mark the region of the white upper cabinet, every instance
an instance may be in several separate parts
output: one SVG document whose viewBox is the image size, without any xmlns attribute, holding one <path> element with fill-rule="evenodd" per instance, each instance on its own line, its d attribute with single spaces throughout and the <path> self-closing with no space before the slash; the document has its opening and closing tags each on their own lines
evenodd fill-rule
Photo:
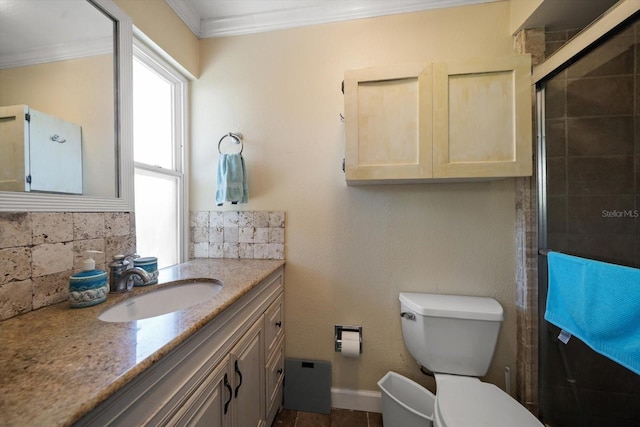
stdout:
<svg viewBox="0 0 640 427">
<path fill-rule="evenodd" d="M 532 121 L 531 64 L 529 55 L 523 55 L 496 59 L 469 61 L 457 63 L 434 63 L 434 106 L 433 111 L 434 123 L 433 132 L 434 178 L 488 178 L 495 177 L 528 176 L 532 175 Z"/>
<path fill-rule="evenodd" d="M 345 172 L 348 184 L 421 182 L 442 179 L 457 179 L 491 178 L 532 175 L 532 111 L 530 73 L 530 58 L 527 54 L 502 58 L 449 63 L 395 65 L 390 67 L 353 70 L 345 72 L 345 118 L 346 130 Z"/>
<path fill-rule="evenodd" d="M 0 106 L 0 146 L 4 154 L 0 159 L 0 191 L 22 191 L 79 194 L 83 194 L 82 128 L 76 124 L 33 109 L 26 105 Z"/>
<path fill-rule="evenodd" d="M 400 181 L 432 177 L 432 77 L 430 67 L 423 64 L 403 64 L 384 67 L 346 71 L 344 80 L 346 141 L 345 171 L 347 181 Z"/>
</svg>

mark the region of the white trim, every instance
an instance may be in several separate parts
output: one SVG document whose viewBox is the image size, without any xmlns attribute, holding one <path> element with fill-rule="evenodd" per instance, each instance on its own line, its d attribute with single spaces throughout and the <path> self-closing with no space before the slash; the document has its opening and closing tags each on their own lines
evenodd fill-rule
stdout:
<svg viewBox="0 0 640 427">
<path fill-rule="evenodd" d="M 532 78 L 532 84 L 536 84 L 563 66 L 578 54 L 604 36 L 622 22 L 640 10 L 640 1 L 636 0 L 621 0 L 599 19 L 582 31 L 554 53 L 545 61 L 533 69 Z"/>
<path fill-rule="evenodd" d="M 255 33 L 318 24 L 387 15 L 483 3 L 493 2 L 501 0 L 408 0 L 356 2 L 317 2 L 311 5 L 306 5 L 258 13 L 211 18 L 199 16 L 197 11 L 185 0 L 164 0 L 168 4 L 198 38 L 208 38 Z"/>
<path fill-rule="evenodd" d="M 285 10 L 277 10 L 259 14 L 213 19 L 202 19 L 200 25 L 201 38 L 208 38 L 248 34 L 290 28 L 334 22 L 388 15 L 421 11 L 432 9 L 445 8 L 471 4 L 492 2 L 496 0 L 443 0 L 427 2 L 419 0 L 397 0 L 393 2 L 385 2 L 369 3 L 365 5 L 354 5 L 348 2 L 332 2 L 329 6 L 325 3 L 316 5 L 310 7 Z"/>
<path fill-rule="evenodd" d="M 331 388 L 331 407 L 336 408 L 370 412 L 382 413 L 382 409 L 381 392 L 362 390 L 341 389 L 337 388 Z"/>
<path fill-rule="evenodd" d="M 140 32 L 136 31 L 133 39 L 134 53 L 137 59 L 148 66 L 171 84 L 173 91 L 173 112 L 181 116 L 173 116 L 173 143 L 174 157 L 172 170 L 136 162 L 133 167 L 156 174 L 175 177 L 178 181 L 178 198 L 177 202 L 178 228 L 178 253 L 179 263 L 188 260 L 189 230 L 189 215 L 188 208 L 189 204 L 188 179 L 188 113 L 187 109 L 188 103 L 188 81 L 181 71 L 174 66 L 172 61 L 167 60 L 165 51 L 155 49 L 155 45 L 146 45 L 148 39 Z"/>
<path fill-rule="evenodd" d="M 201 38 L 200 33 L 201 18 L 197 12 L 193 8 L 190 3 L 183 0 L 165 0 L 166 2 L 190 29 L 196 37 Z"/>
<path fill-rule="evenodd" d="M 196 77 L 165 51 L 150 38 L 134 25 L 133 30 L 134 40 L 141 42 L 152 51 L 159 55 L 162 59 L 168 63 L 174 68 L 178 70 L 181 74 L 189 80 L 196 80 Z"/>
<path fill-rule="evenodd" d="M 117 144 L 118 172 L 119 181 L 117 186 L 119 197 L 115 198 L 100 198 L 84 196 L 79 196 L 10 192 L 0 192 L 0 211 L 9 212 L 53 211 L 66 212 L 132 212 L 134 208 L 133 178 L 132 111 L 132 20 L 111 0 L 89 0 L 111 17 L 117 22 L 117 50 L 118 54 L 115 60 L 118 73 L 117 89 L 115 94 L 116 112 L 115 116 L 119 119 L 116 124 L 116 133 L 119 143 Z"/>
<path fill-rule="evenodd" d="M 109 54 L 113 53 L 113 38 L 103 38 L 89 41 L 75 42 L 43 46 L 39 48 L 3 56 L 0 62 L 0 69 L 3 69 L 47 63 L 51 62 L 69 60 L 98 55 Z"/>
</svg>

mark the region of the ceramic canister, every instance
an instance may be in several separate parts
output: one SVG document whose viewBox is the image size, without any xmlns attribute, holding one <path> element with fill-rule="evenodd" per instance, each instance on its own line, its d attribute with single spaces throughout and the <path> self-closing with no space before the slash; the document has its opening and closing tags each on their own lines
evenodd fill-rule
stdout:
<svg viewBox="0 0 640 427">
<path fill-rule="evenodd" d="M 158 274 L 157 257 L 143 257 L 141 258 L 134 259 L 134 267 L 138 267 L 143 269 L 150 275 L 152 280 L 147 283 L 143 283 L 142 279 L 138 275 L 133 275 L 134 286 L 143 286 L 157 284 L 158 282 Z"/>
<path fill-rule="evenodd" d="M 106 272 L 101 270 L 91 270 L 89 271 L 81 271 L 71 276 L 69 280 L 69 299 L 72 308 L 79 308 L 91 306 L 104 302 L 106 300 L 109 289 Z"/>
</svg>

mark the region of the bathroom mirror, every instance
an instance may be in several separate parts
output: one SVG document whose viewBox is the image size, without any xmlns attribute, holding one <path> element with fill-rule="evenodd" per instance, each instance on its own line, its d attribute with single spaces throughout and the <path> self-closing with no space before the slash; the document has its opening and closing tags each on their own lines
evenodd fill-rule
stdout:
<svg viewBox="0 0 640 427">
<path fill-rule="evenodd" d="M 133 211 L 132 120 L 132 21 L 110 0 L 0 0 L 0 106 L 17 105 L 80 125 L 82 134 L 82 166 L 83 188 L 80 194 L 70 194 L 0 191 L 0 211 Z M 6 157 L 5 136 L 1 134 L 3 157 Z M 58 161 L 52 156 L 53 167 Z M 29 158 L 28 149 L 23 157 Z"/>
</svg>

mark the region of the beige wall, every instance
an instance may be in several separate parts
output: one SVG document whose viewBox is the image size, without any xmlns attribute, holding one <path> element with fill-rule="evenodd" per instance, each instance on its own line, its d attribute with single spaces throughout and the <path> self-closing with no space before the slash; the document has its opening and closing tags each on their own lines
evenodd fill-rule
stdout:
<svg viewBox="0 0 640 427">
<path fill-rule="evenodd" d="M 487 182 L 357 187 L 347 187 L 341 167 L 344 150 L 344 126 L 338 115 L 343 112 L 343 97 L 340 88 L 344 70 L 400 62 L 443 60 L 512 54 L 509 2 L 494 3 L 338 23 L 227 38 L 200 40 L 201 77 L 192 84 L 191 211 L 216 211 L 214 199 L 218 139 L 228 131 L 241 131 L 245 138 L 244 154 L 248 169 L 250 197 L 246 210 L 285 210 L 287 217 L 286 248 L 286 357 L 330 360 L 333 367 L 333 388 L 377 390 L 376 382 L 390 369 L 431 386 L 404 347 L 400 327 L 398 292 L 415 291 L 493 296 L 505 307 L 505 320 L 488 379 L 503 387 L 505 365 L 515 372 L 516 342 L 515 282 L 515 236 L 514 179 Z M 346 359 L 333 351 L 333 324 L 363 325 L 364 351 L 360 359 Z"/>
<path fill-rule="evenodd" d="M 114 110 L 113 63 L 112 55 L 100 55 L 82 58 L 0 70 L 0 106 L 25 104 L 34 109 L 77 124 L 82 126 L 83 158 L 83 186 L 85 194 L 97 197 L 111 197 L 115 195 L 116 174 L 114 136 Z"/>
<path fill-rule="evenodd" d="M 519 31 L 526 21 L 545 0 L 510 0 L 511 14 L 511 18 L 510 29 L 511 33 L 515 35 Z"/>
<path fill-rule="evenodd" d="M 138 28 L 189 73 L 196 78 L 199 76 L 199 64 L 198 39 L 184 23 L 167 4 L 164 0 L 113 0 L 127 15 L 132 18 L 134 26 Z"/>
</svg>

